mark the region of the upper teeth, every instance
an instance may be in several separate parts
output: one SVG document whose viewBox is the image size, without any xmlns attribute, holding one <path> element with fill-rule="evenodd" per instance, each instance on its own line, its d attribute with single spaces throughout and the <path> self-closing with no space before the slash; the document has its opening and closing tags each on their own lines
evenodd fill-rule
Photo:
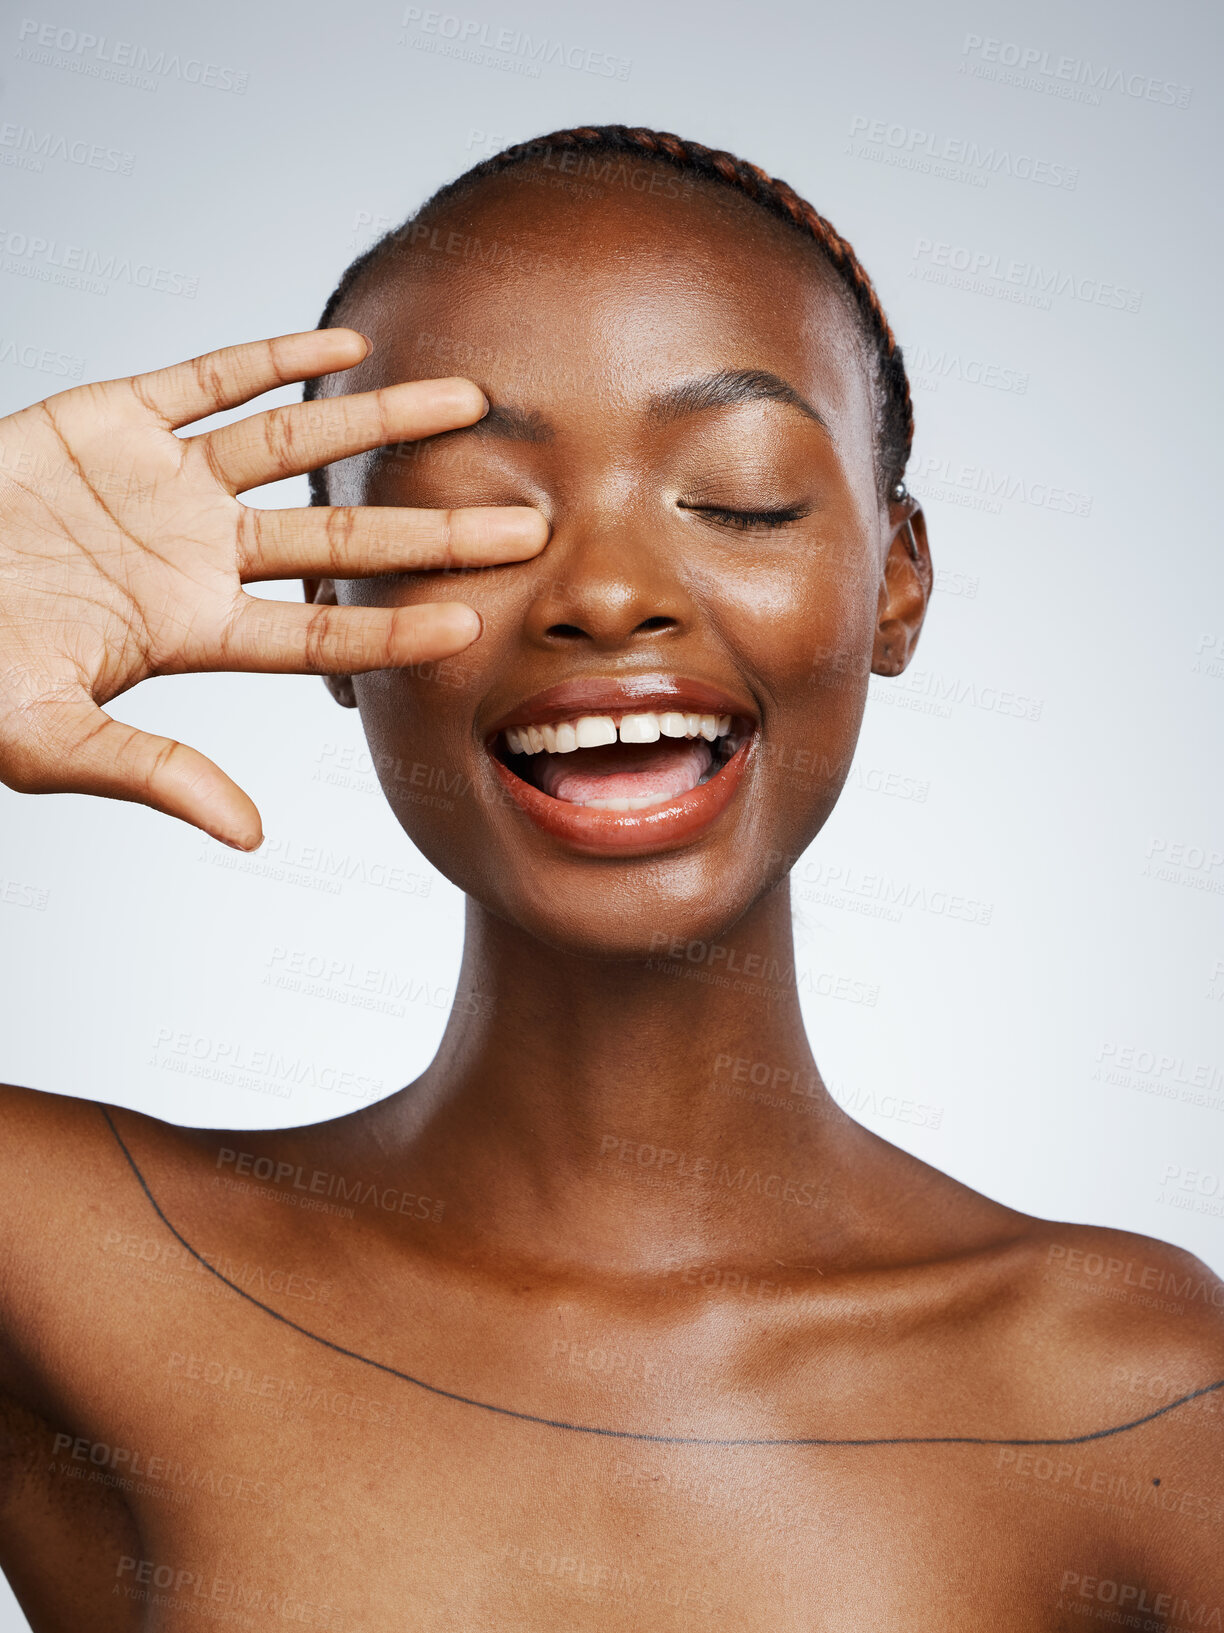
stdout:
<svg viewBox="0 0 1224 1633">
<path fill-rule="evenodd" d="M 596 747 L 620 741 L 627 743 L 653 743 L 661 737 L 678 738 L 702 737 L 709 741 L 728 735 L 731 729 L 731 715 L 667 712 L 626 714 L 618 720 L 608 715 L 586 715 L 572 720 L 538 726 L 530 725 L 507 729 L 505 735 L 510 751 L 517 754 L 566 753 L 579 748 Z"/>
</svg>

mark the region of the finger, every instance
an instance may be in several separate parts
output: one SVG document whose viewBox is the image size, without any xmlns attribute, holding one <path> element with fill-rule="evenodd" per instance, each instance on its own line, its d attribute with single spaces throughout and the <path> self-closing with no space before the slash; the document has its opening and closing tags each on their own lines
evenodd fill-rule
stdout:
<svg viewBox="0 0 1224 1633">
<path fill-rule="evenodd" d="M 224 348 L 153 372 L 131 377 L 129 384 L 142 403 L 162 418 L 167 426 L 174 429 L 226 408 L 237 406 L 275 387 L 354 366 L 370 353 L 370 341 L 351 329 L 325 329 L 283 336 Z"/>
<path fill-rule="evenodd" d="M 441 379 L 397 384 L 374 391 L 290 405 L 251 416 L 186 441 L 189 446 L 200 446 L 219 481 L 232 493 L 313 470 L 328 463 L 394 442 L 418 439 L 472 424 L 485 415 L 489 404 L 478 386 L 463 379 Z"/>
<path fill-rule="evenodd" d="M 84 695 L 80 699 L 41 703 L 27 716 L 30 728 L 19 772 L 6 778 L 19 792 L 72 792 L 135 801 L 182 820 L 235 847 L 250 851 L 263 842 L 261 819 L 253 802 L 225 773 L 198 751 L 169 738 L 146 733 L 111 718 Z"/>
<path fill-rule="evenodd" d="M 278 602 L 240 595 L 243 604 L 217 657 L 217 668 L 270 673 L 355 674 L 443 659 L 465 649 L 480 633 L 480 619 L 473 609 L 461 603 L 430 602 L 414 606 L 378 609 Z"/>
<path fill-rule="evenodd" d="M 239 575 L 245 583 L 293 577 L 357 578 L 402 571 L 476 567 L 527 559 L 539 553 L 548 539 L 548 524 L 539 511 L 528 507 L 477 507 L 448 511 L 368 506 L 262 510 L 244 507 L 239 536 Z"/>
</svg>

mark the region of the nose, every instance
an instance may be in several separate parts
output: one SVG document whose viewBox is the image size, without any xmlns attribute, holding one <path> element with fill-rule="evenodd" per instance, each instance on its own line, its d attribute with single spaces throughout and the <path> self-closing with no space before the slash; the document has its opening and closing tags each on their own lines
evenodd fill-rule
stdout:
<svg viewBox="0 0 1224 1633">
<path fill-rule="evenodd" d="M 540 578 L 525 620 L 525 633 L 531 642 L 554 649 L 566 643 L 611 651 L 654 638 L 678 635 L 692 623 L 692 607 L 687 591 L 668 568 L 665 546 L 641 516 L 629 519 L 554 524 L 553 537 L 539 562 Z"/>
</svg>

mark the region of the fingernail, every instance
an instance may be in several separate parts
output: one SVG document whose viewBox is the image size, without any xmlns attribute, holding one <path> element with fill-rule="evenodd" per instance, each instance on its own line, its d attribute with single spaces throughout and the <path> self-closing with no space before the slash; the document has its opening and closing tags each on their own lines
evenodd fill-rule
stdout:
<svg viewBox="0 0 1224 1633">
<path fill-rule="evenodd" d="M 218 834 L 212 836 L 228 847 L 245 854 L 251 853 L 259 849 L 264 841 L 264 835 L 260 833 L 247 835 L 240 838 L 231 838 Z"/>
<path fill-rule="evenodd" d="M 497 542 L 504 543 L 528 544 L 538 542 L 541 548 L 548 538 L 551 530 L 547 520 L 541 513 L 533 508 L 519 507 L 508 507 L 494 519 L 493 531 Z"/>
</svg>

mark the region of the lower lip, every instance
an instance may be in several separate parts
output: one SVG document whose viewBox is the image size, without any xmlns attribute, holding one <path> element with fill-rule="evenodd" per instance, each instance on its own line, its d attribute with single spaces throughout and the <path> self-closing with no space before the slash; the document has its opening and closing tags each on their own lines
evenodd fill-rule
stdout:
<svg viewBox="0 0 1224 1633">
<path fill-rule="evenodd" d="M 578 851 L 593 855 L 648 854 L 681 846 L 707 829 L 721 814 L 732 799 L 740 783 L 755 733 L 750 734 L 716 775 L 690 791 L 653 807 L 627 812 L 605 811 L 555 799 L 515 775 L 492 752 L 489 756 L 502 783 L 514 802 L 541 830 Z"/>
</svg>

